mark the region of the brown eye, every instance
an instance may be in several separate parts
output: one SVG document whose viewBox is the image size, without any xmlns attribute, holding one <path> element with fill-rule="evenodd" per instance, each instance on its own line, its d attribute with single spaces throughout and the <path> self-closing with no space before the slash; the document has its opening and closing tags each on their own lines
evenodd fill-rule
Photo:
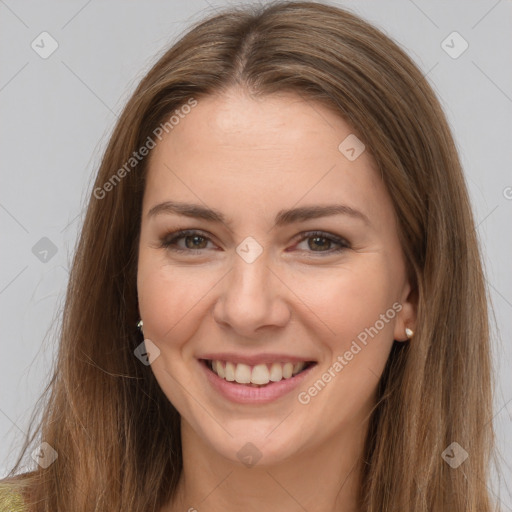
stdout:
<svg viewBox="0 0 512 512">
<path fill-rule="evenodd" d="M 331 254 L 339 252 L 351 247 L 348 241 L 338 236 L 322 232 L 308 232 L 301 235 L 298 246 L 303 242 L 307 241 L 307 246 L 304 250 L 308 252 Z"/>
<path fill-rule="evenodd" d="M 192 230 L 182 230 L 184 231 L 179 231 L 166 236 L 161 240 L 160 247 L 176 252 L 186 253 L 187 252 L 193 253 L 207 248 L 208 242 L 211 242 L 210 238 L 203 235 L 199 232 Z M 184 241 L 184 245 L 179 242 Z"/>
<path fill-rule="evenodd" d="M 188 235 L 183 237 L 181 237 L 185 240 L 185 244 L 187 248 L 192 249 L 201 249 L 205 248 L 205 244 L 206 238 L 199 235 L 194 235 L 192 236 Z"/>
<path fill-rule="evenodd" d="M 309 248 L 310 248 L 315 251 L 325 249 L 329 249 L 332 242 L 332 241 L 325 237 L 320 237 L 314 236 L 316 237 L 309 237 L 308 240 L 309 240 L 308 244 Z"/>
</svg>

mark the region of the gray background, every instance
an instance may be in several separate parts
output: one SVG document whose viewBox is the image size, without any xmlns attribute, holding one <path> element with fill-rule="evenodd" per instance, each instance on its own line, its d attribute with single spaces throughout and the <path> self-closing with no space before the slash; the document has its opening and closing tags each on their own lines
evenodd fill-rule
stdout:
<svg viewBox="0 0 512 512">
<path fill-rule="evenodd" d="M 165 49 L 189 24 L 228 2 L 210 0 L 129 2 L 93 0 L 78 2 L 0 0 L 0 53 L 1 164 L 0 213 L 1 242 L 0 291 L 1 336 L 0 379 L 0 477 L 6 474 L 22 441 L 32 409 L 46 383 L 55 351 L 54 333 L 59 322 L 73 249 L 100 157 L 117 116 L 139 80 Z M 510 378 L 512 355 L 511 337 L 512 297 L 512 247 L 510 222 L 512 218 L 512 68 L 510 64 L 512 29 L 512 3 L 508 1 L 378 1 L 330 2 L 349 8 L 384 30 L 410 54 L 428 78 L 440 98 L 454 132 L 466 175 L 486 264 L 488 286 L 495 313 L 493 333 L 493 355 L 496 366 L 496 393 L 495 416 L 503 482 L 494 477 L 491 491 L 501 499 L 502 510 L 512 510 L 511 491 L 506 482 L 512 482 L 512 382 Z M 45 60 L 30 46 L 44 30 L 58 42 L 58 49 Z M 470 46 L 457 58 L 450 57 L 441 44 L 455 30 Z M 462 50 L 462 40 L 450 38 L 443 44 L 453 46 L 452 53 Z"/>
</svg>

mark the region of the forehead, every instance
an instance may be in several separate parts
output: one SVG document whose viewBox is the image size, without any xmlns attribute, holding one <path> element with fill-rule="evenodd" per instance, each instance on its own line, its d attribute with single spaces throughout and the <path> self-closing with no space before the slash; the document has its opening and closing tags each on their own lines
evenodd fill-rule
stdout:
<svg viewBox="0 0 512 512">
<path fill-rule="evenodd" d="M 296 203 L 311 204 L 342 202 L 365 212 L 368 217 L 381 217 L 392 207 L 389 198 L 369 152 L 365 151 L 354 160 L 349 160 L 339 149 L 340 144 L 349 137 L 354 137 L 353 130 L 342 118 L 323 105 L 290 93 L 253 98 L 242 92 L 232 91 L 226 94 L 198 99 L 198 104 L 180 119 L 150 154 L 143 209 L 145 213 L 157 201 L 176 200 L 206 203 L 210 206 L 237 215 L 269 214 Z"/>
</svg>

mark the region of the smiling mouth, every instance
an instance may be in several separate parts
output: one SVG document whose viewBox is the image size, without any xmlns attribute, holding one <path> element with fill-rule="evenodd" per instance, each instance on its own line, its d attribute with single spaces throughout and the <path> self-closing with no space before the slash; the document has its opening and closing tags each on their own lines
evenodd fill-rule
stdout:
<svg viewBox="0 0 512 512">
<path fill-rule="evenodd" d="M 269 384 L 292 378 L 306 370 L 312 366 L 318 364 L 314 361 L 304 361 L 295 363 L 287 362 L 282 363 L 278 362 L 251 366 L 240 363 L 236 364 L 228 361 L 201 359 L 200 361 L 211 371 L 224 380 L 246 386 L 259 388 L 267 386 Z"/>
</svg>

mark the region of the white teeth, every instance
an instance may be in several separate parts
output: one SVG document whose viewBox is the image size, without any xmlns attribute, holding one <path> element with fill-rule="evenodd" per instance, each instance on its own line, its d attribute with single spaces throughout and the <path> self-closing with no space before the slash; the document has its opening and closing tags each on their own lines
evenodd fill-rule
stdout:
<svg viewBox="0 0 512 512">
<path fill-rule="evenodd" d="M 304 368 L 305 364 L 304 362 L 298 362 L 293 365 L 293 369 L 292 374 L 294 375 L 300 371 Z"/>
<path fill-rule="evenodd" d="M 218 376 L 228 381 L 235 382 L 242 384 L 267 385 L 270 381 L 275 382 L 290 378 L 303 370 L 306 364 L 305 362 L 299 362 L 294 364 L 290 362 L 284 363 L 272 363 L 270 367 L 266 364 L 259 364 L 252 367 L 243 363 L 237 364 L 215 360 L 211 361 L 212 369 Z"/>
<path fill-rule="evenodd" d="M 221 362 L 222 361 L 215 361 L 212 363 L 217 363 L 215 367 L 214 365 L 214 370 L 221 378 L 225 378 L 226 374 L 223 366 Z"/>
<path fill-rule="evenodd" d="M 251 370 L 250 366 L 243 364 L 237 364 L 235 372 L 235 381 L 242 384 L 247 384 L 251 382 Z"/>
<path fill-rule="evenodd" d="M 270 380 L 274 382 L 278 382 L 278 381 L 282 380 L 282 365 L 279 363 L 272 363 L 270 371 Z"/>
<path fill-rule="evenodd" d="M 292 376 L 293 368 L 293 364 L 288 362 L 283 365 L 283 378 L 289 378 Z"/>
<path fill-rule="evenodd" d="M 260 364 L 253 367 L 251 378 L 252 383 L 261 385 L 269 383 L 269 372 L 268 368 L 266 364 Z"/>
<path fill-rule="evenodd" d="M 225 371 L 225 376 L 224 378 L 228 381 L 234 381 L 235 379 L 235 366 L 232 364 L 234 363 L 226 362 Z M 220 362 L 219 360 L 219 364 L 223 364 Z"/>
</svg>

